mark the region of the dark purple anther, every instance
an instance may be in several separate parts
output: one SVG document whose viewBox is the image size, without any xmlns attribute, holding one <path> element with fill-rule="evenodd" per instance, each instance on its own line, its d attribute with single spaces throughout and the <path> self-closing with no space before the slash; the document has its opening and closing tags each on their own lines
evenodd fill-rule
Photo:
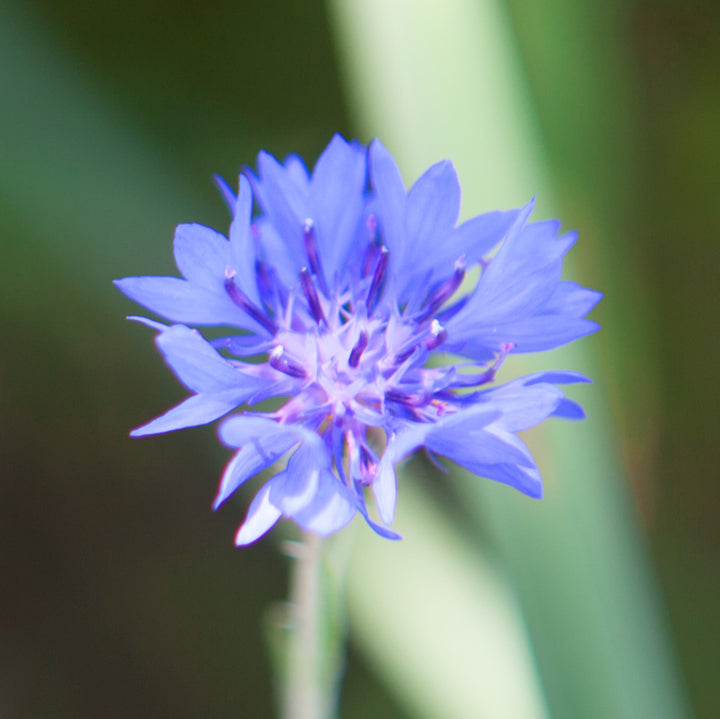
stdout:
<svg viewBox="0 0 720 719">
<path fill-rule="evenodd" d="M 272 334 L 276 333 L 278 328 L 274 321 L 251 301 L 242 291 L 237 285 L 234 280 L 236 273 L 232 268 L 227 267 L 225 273 L 225 288 L 232 301 L 252 318 Z"/>
<path fill-rule="evenodd" d="M 426 406 L 432 399 L 432 393 L 426 390 L 414 394 L 402 392 L 397 390 L 390 390 L 385 393 L 385 400 L 400 404 L 410 408 Z"/>
<path fill-rule="evenodd" d="M 417 345 L 413 345 L 406 349 L 402 352 L 398 354 L 393 358 L 393 362 L 397 365 L 399 365 L 406 361 L 415 351 Z"/>
<path fill-rule="evenodd" d="M 297 378 L 304 378 L 308 375 L 303 367 L 290 360 L 285 355 L 283 345 L 278 345 L 269 353 L 269 363 L 271 367 L 292 377 Z"/>
<path fill-rule="evenodd" d="M 299 273 L 302 289 L 308 303 L 311 313 L 317 324 L 323 323 L 328 324 L 324 314 L 317 292 L 313 283 L 311 275 L 307 267 L 303 267 Z"/>
<path fill-rule="evenodd" d="M 317 238 L 314 224 L 312 219 L 306 219 L 303 232 L 306 254 L 309 260 L 310 268 L 317 279 L 323 293 L 327 295 L 328 293 L 317 244 Z"/>
<path fill-rule="evenodd" d="M 355 368 L 358 366 L 361 356 L 364 351 L 368 346 L 369 338 L 368 334 L 366 330 L 362 330 L 359 335 L 357 343 L 353 348 L 350 354 L 348 362 L 349 366 Z"/>
<path fill-rule="evenodd" d="M 380 250 L 371 285 L 368 294 L 366 304 L 368 310 L 368 314 L 371 314 L 379 297 L 381 287 L 387 267 L 389 259 L 389 252 L 387 248 L 383 246 Z"/>
<path fill-rule="evenodd" d="M 463 281 L 465 273 L 465 257 L 463 254 L 455 263 L 455 269 L 453 275 L 443 283 L 439 285 L 429 299 L 429 302 L 422 314 L 421 320 L 430 316 L 450 298 L 455 292 Z"/>
<path fill-rule="evenodd" d="M 447 332 L 437 319 L 433 319 L 430 326 L 430 336 L 425 343 L 429 351 L 431 351 L 441 345 L 447 338 Z"/>
<path fill-rule="evenodd" d="M 366 447 L 364 443 L 360 445 L 360 467 L 361 475 L 360 480 L 362 485 L 369 486 L 376 477 L 378 469 L 378 460 L 377 455 Z"/>
</svg>

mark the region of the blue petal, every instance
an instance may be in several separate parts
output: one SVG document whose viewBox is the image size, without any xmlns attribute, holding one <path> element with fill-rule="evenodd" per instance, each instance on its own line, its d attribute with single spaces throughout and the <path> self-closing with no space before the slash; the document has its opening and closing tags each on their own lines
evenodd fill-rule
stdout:
<svg viewBox="0 0 720 719">
<path fill-rule="evenodd" d="M 413 422 L 408 422 L 401 425 L 398 431 L 389 434 L 387 445 L 379 464 L 377 474 L 371 486 L 380 519 L 386 524 L 391 524 L 394 518 L 397 495 L 396 475 L 394 465 L 423 444 L 427 434 L 434 425 L 427 423 L 420 424 Z"/>
<path fill-rule="evenodd" d="M 156 342 L 167 363 L 186 387 L 198 393 L 213 393 L 229 390 L 239 391 L 248 397 L 269 384 L 271 380 L 260 378 L 245 374 L 226 360 L 196 331 L 182 325 L 175 325 L 156 336 Z"/>
<path fill-rule="evenodd" d="M 229 263 L 229 245 L 227 239 L 219 233 L 198 223 L 192 224 L 181 224 L 176 228 L 173 245 L 174 256 L 178 268 L 184 277 L 189 281 L 212 290 L 223 291 L 225 270 Z"/>
<path fill-rule="evenodd" d="M 600 325 L 593 321 L 558 315 L 541 315 L 494 328 L 493 332 L 494 337 L 514 344 L 513 352 L 524 353 L 548 350 L 558 347 L 595 332 L 600 329 Z"/>
<path fill-rule="evenodd" d="M 406 195 L 404 183 L 398 167 L 393 157 L 377 138 L 371 144 L 369 154 L 371 183 L 375 191 L 375 198 L 378 209 L 379 218 L 383 232 L 383 241 L 390 251 L 390 261 L 395 263 L 400 262 L 403 248 L 405 244 L 405 217 Z"/>
<path fill-rule="evenodd" d="M 468 425 L 478 428 L 488 424 L 499 417 L 500 413 L 496 408 L 488 406 L 476 407 L 442 419 L 435 423 L 425 423 L 407 422 L 400 425 L 397 431 L 390 433 L 385 451 L 378 466 L 378 472 L 372 484 L 372 489 L 380 519 L 386 524 L 393 523 L 397 494 L 395 464 L 407 456 L 420 446 L 425 445 L 432 449 L 430 437 L 435 431 L 437 446 L 445 446 L 450 451 L 454 452 L 454 448 L 450 446 L 452 434 L 459 443 L 474 441 L 474 435 L 470 436 L 464 428 Z M 445 454 L 442 450 L 438 449 L 438 453 Z M 451 460 L 456 458 L 448 455 Z"/>
<path fill-rule="evenodd" d="M 431 167 L 417 180 L 408 193 L 406 203 L 406 233 L 401 246 L 390 257 L 390 276 L 394 284 L 394 292 L 400 303 L 409 303 L 422 298 L 417 286 L 425 286 L 430 276 L 438 272 L 452 272 L 452 265 L 448 268 L 436 263 L 436 249 L 446 244 L 457 220 L 460 206 L 460 188 L 453 165 L 448 161 L 443 161 Z"/>
<path fill-rule="evenodd" d="M 286 250 L 298 258 L 303 256 L 303 230 L 305 221 L 308 217 L 308 197 L 297 185 L 284 167 L 274 157 L 262 151 L 258 156 L 259 186 L 256 192 L 264 209 L 275 228 L 287 245 Z"/>
<path fill-rule="evenodd" d="M 293 515 L 294 521 L 307 531 L 311 531 L 321 536 L 327 536 L 346 526 L 354 517 L 356 513 L 356 508 L 353 497 L 349 490 L 337 480 L 331 472 L 325 471 L 320 474 L 320 483 L 313 502 L 303 509 Z"/>
<path fill-rule="evenodd" d="M 239 188 L 233 220 L 229 230 L 230 246 L 229 256 L 231 261 L 225 263 L 231 265 L 236 274 L 235 281 L 248 298 L 259 306 L 260 301 L 257 283 L 256 264 L 256 251 L 251 232 L 252 196 L 250 184 L 246 177 L 241 175 L 239 179 Z M 225 266 L 219 276 L 224 285 L 225 273 Z"/>
<path fill-rule="evenodd" d="M 269 497 L 273 481 L 271 479 L 260 491 L 252 501 L 245 520 L 238 531 L 235 538 L 235 545 L 240 546 L 247 545 L 255 541 L 269 531 L 281 517 L 282 512 L 270 502 Z"/>
<path fill-rule="evenodd" d="M 318 434 L 300 425 L 292 424 L 280 424 L 273 420 L 251 414 L 230 418 L 220 426 L 218 433 L 220 438 L 229 447 L 242 447 L 249 443 L 259 442 L 263 444 L 266 438 L 283 435 L 294 437 L 296 442 L 302 441 L 323 447 L 322 440 Z"/>
<path fill-rule="evenodd" d="M 285 159 L 284 165 L 288 176 L 302 192 L 309 192 L 310 176 L 303 160 L 298 155 L 290 153 Z"/>
<path fill-rule="evenodd" d="M 499 406 L 476 407 L 440 420 L 435 424 L 422 425 L 419 433 L 415 427 L 409 431 L 415 442 L 422 436 L 421 443 L 476 475 L 510 485 L 530 496 L 538 498 L 542 496 L 542 481 L 533 458 L 526 446 L 519 438 L 503 429 Z M 397 452 L 395 459 L 399 459 L 403 452 Z M 388 524 L 392 517 L 388 519 L 381 517 Z M 473 428 L 467 432 L 466 426 Z"/>
<path fill-rule="evenodd" d="M 559 223 L 555 221 L 537 222 L 521 228 L 521 216 L 507 240 L 481 277 L 476 289 L 462 309 L 444 323 L 449 335 L 446 347 L 483 362 L 504 343 L 514 343 L 514 352 L 533 352 L 555 348 L 599 329 L 597 323 L 581 319 L 598 302 L 602 295 L 560 278 L 563 255 L 576 240 L 575 232 L 555 238 Z"/>
<path fill-rule="evenodd" d="M 584 317 L 592 310 L 603 297 L 602 293 L 585 288 L 572 281 L 562 281 L 558 285 L 552 295 L 542 309 L 542 314 L 561 314 L 578 318 Z"/>
<path fill-rule="evenodd" d="M 512 464 L 499 464 L 483 465 L 479 464 L 474 467 L 473 473 L 480 477 L 511 486 L 531 498 L 539 499 L 543 497 L 543 490 L 542 479 L 537 467 L 522 467 Z"/>
<path fill-rule="evenodd" d="M 227 294 L 217 292 L 179 278 L 171 277 L 130 277 L 114 281 L 115 285 L 127 296 L 148 309 L 173 322 L 197 325 L 229 325 L 256 331 L 259 327 L 247 314 L 234 304 Z"/>
<path fill-rule="evenodd" d="M 363 503 L 358 503 L 358 510 L 372 530 L 381 537 L 391 540 L 396 541 L 403 539 L 401 535 L 371 520 Z"/>
<path fill-rule="evenodd" d="M 464 254 L 468 266 L 475 265 L 506 237 L 510 229 L 519 216 L 520 210 L 490 212 L 471 218 L 452 231 L 446 241 L 438 242 L 426 256 L 418 258 L 418 267 L 422 270 L 428 267 L 434 268 L 436 277 L 446 276 L 452 273 L 455 262 Z"/>
<path fill-rule="evenodd" d="M 355 497 L 330 470 L 324 456 L 319 455 L 316 449 L 308 445 L 301 445 L 289 460 L 287 470 L 277 477 L 270 495 L 271 502 L 282 510 L 285 515 L 291 517 L 303 528 L 325 536 L 345 526 L 356 514 Z"/>
<path fill-rule="evenodd" d="M 467 357 L 479 363 L 488 363 L 494 360 L 500 351 L 500 346 L 506 342 L 501 336 L 490 331 L 486 334 L 468 335 L 467 333 L 463 336 L 461 332 L 456 331 L 453 336 L 448 338 L 442 348 L 447 351 Z"/>
<path fill-rule="evenodd" d="M 354 496 L 332 473 L 322 451 L 322 441 L 303 443 L 290 458 L 287 469 L 276 476 L 267 483 L 254 502 L 239 536 L 243 544 L 253 541 L 273 525 L 282 514 L 292 518 L 304 529 L 326 536 L 345 526 L 354 517 L 356 510 Z"/>
<path fill-rule="evenodd" d="M 265 151 L 261 151 L 258 155 L 257 162 L 259 177 L 263 187 L 263 201 L 266 205 L 265 210 L 272 215 L 272 209 L 281 209 L 274 205 L 280 201 L 293 218 L 304 219 L 307 203 L 307 193 L 308 187 L 306 183 L 299 184 L 296 180 L 296 170 L 290 171 L 274 157 Z"/>
<path fill-rule="evenodd" d="M 551 384 L 543 383 L 536 383 L 530 386 L 523 384 L 522 379 L 493 388 L 481 394 L 481 401 L 489 402 L 502 413 L 494 424 L 510 432 L 516 432 L 523 431 L 538 424 L 553 414 L 564 399 L 564 394 L 560 389 Z"/>
<path fill-rule="evenodd" d="M 246 375 L 223 358 L 195 331 L 181 325 L 175 325 L 160 333 L 156 338 L 156 342 L 167 363 L 185 386 L 198 393 L 152 421 L 134 430 L 131 435 L 136 437 L 165 432 L 211 422 L 251 399 L 259 392 L 274 384 L 272 380 Z"/>
<path fill-rule="evenodd" d="M 471 466 L 463 465 L 479 476 L 509 485 L 529 496 L 535 498 L 541 498 L 543 494 L 542 479 L 531 454 L 524 443 L 514 434 L 503 432 L 495 427 L 492 432 L 518 452 L 524 455 L 526 460 L 524 467 L 514 463 L 497 463 L 485 464 L 478 462 Z"/>
<path fill-rule="evenodd" d="M 231 216 L 234 214 L 236 198 L 234 193 L 226 181 L 220 176 L 216 174 L 212 177 L 216 186 L 220 192 Z"/>
<path fill-rule="evenodd" d="M 586 418 L 586 414 L 582 406 L 576 402 L 565 397 L 553 414 L 553 416 L 564 419 L 574 421 L 582 420 Z"/>
<path fill-rule="evenodd" d="M 549 300 L 559 283 L 563 256 L 575 241 L 576 236 L 572 233 L 559 237 L 554 236 L 557 225 L 554 221 L 522 226 L 532 206 L 526 206 L 520 213 L 503 245 L 482 274 L 476 289 L 468 300 L 465 306 L 451 321 L 453 328 L 461 332 L 477 326 L 478 322 L 485 325 L 500 324 L 525 316 L 538 314 L 539 309 Z"/>
<path fill-rule="evenodd" d="M 477 474 L 476 467 L 492 464 L 503 463 L 531 466 L 532 462 L 524 454 L 505 439 L 485 430 L 490 418 L 495 416 L 495 408 L 474 408 L 458 413 L 436 423 L 426 435 L 424 444 L 431 450 L 448 458 Z"/>
<path fill-rule="evenodd" d="M 274 269 L 281 283 L 286 287 L 290 287 L 297 283 L 299 269 L 307 263 L 307 256 L 303 248 L 297 243 L 290 245 L 277 231 L 267 217 L 257 217 L 254 224 L 259 234 L 259 252 L 260 258 L 265 264 Z"/>
<path fill-rule="evenodd" d="M 315 454 L 312 445 L 300 445 L 289 459 L 286 470 L 279 474 L 270 497 L 273 504 L 281 509 L 284 514 L 291 516 L 308 506 L 313 500 L 317 492 L 320 480 L 320 476 L 325 464 Z"/>
<path fill-rule="evenodd" d="M 220 426 L 219 434 L 226 444 L 243 447 L 233 458 L 225 469 L 213 506 L 216 509 L 248 479 L 272 464 L 289 451 L 304 437 L 292 427 L 287 427 L 267 419 L 250 417 L 232 417 Z"/>
<path fill-rule="evenodd" d="M 408 249 L 416 257 L 425 257 L 429 253 L 434 254 L 436 244 L 440 241 L 445 241 L 454 228 L 459 215 L 461 191 L 454 165 L 446 160 L 431 166 L 415 183 L 408 192 L 406 208 L 406 219 L 409 245 Z"/>
<path fill-rule="evenodd" d="M 523 353 L 541 351 L 555 348 L 598 330 L 600 325 L 589 320 L 581 320 L 556 316 L 534 317 L 511 324 L 477 328 L 475 332 L 468 330 L 463 337 L 461 332 L 456 331 L 454 337 L 446 342 L 444 346 L 446 350 L 461 354 L 478 362 L 489 362 L 499 352 L 502 344 L 514 343 L 513 353 Z"/>
<path fill-rule="evenodd" d="M 273 342 L 266 339 L 261 339 L 254 335 L 234 335 L 211 339 L 210 344 L 217 349 L 225 349 L 233 355 L 237 357 L 249 357 L 270 351 L 273 346 Z"/>
<path fill-rule="evenodd" d="M 340 273 L 351 247 L 364 205 L 364 191 L 367 173 L 365 152 L 347 142 L 339 135 L 335 135 L 316 163 L 310 185 L 310 217 L 315 224 L 318 244 L 327 280 L 330 284 L 335 275 Z"/>
<path fill-rule="evenodd" d="M 203 425 L 213 421 L 233 410 L 244 402 L 244 393 L 237 390 L 227 390 L 229 391 L 213 394 L 198 394 L 192 396 L 153 420 L 131 431 L 130 436 L 139 437 L 169 432 L 185 428 Z"/>
<path fill-rule="evenodd" d="M 478 321 L 484 325 L 502 323 L 521 315 L 534 314 L 549 299 L 559 282 L 563 255 L 574 241 L 573 237 L 555 238 L 551 234 L 553 225 L 546 223 L 534 223 L 541 226 L 540 231 L 524 225 L 534 206 L 534 199 L 518 212 L 501 248 L 483 272 L 475 290 L 468 299 L 465 305 L 450 321 L 448 327 L 461 334 L 477 327 Z M 544 242 L 538 241 L 538 233 L 544 238 Z"/>
<path fill-rule="evenodd" d="M 372 484 L 372 490 L 378 512 L 382 521 L 387 524 L 391 524 L 394 518 L 397 496 L 397 481 L 394 466 L 394 457 L 390 441 L 379 465 L 378 472 Z"/>
<path fill-rule="evenodd" d="M 562 255 L 574 240 L 570 236 L 560 240 L 548 239 L 544 253 L 522 252 L 518 241 L 514 242 L 512 236 L 506 242 L 480 278 L 476 292 L 472 296 L 463 312 L 468 315 L 480 311 L 483 323 L 502 323 L 514 318 L 535 314 L 550 298 L 559 282 L 562 264 Z"/>
<path fill-rule="evenodd" d="M 166 324 L 140 316 L 130 315 L 125 318 L 129 320 L 143 325 L 157 331 L 164 331 L 169 328 Z"/>
<path fill-rule="evenodd" d="M 588 383 L 592 383 L 592 380 L 579 372 L 571 371 L 551 370 L 553 371 L 545 371 L 526 375 L 515 381 L 520 381 L 527 386 L 540 382 L 555 384 Z"/>
</svg>

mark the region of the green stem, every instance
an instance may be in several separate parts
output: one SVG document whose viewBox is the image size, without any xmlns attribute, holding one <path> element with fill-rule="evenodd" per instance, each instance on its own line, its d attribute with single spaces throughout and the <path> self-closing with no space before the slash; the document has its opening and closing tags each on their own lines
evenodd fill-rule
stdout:
<svg viewBox="0 0 720 719">
<path fill-rule="evenodd" d="M 302 542 L 288 544 L 288 552 L 294 559 L 291 572 L 290 595 L 291 628 L 287 646 L 286 667 L 283 696 L 283 719 L 325 719 L 330 704 L 327 683 L 323 674 L 321 626 L 322 596 L 321 580 L 322 562 L 320 537 L 310 533 L 305 533 Z"/>
</svg>

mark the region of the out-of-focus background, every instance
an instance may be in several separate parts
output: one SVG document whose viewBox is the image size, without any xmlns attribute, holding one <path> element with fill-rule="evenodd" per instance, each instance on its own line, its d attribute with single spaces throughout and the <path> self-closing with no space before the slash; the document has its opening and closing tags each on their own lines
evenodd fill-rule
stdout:
<svg viewBox="0 0 720 719">
<path fill-rule="evenodd" d="M 228 218 L 210 180 L 213 172 L 231 178 L 263 148 L 279 156 L 296 151 L 311 164 L 335 131 L 368 141 L 368 123 L 357 113 L 347 27 L 338 21 L 337 1 L 291 0 L 263 3 L 217 0 L 185 5 L 159 0 L 96 3 L 88 0 L 0 1 L 0 494 L 0 530 L 3 585 L 0 602 L 0 717 L 23 717 L 269 717 L 275 711 L 262 627 L 267 606 L 285 596 L 286 563 L 272 538 L 238 551 L 231 540 L 247 504 L 248 493 L 213 514 L 210 505 L 227 453 L 218 447 L 212 427 L 132 442 L 126 432 L 180 400 L 184 394 L 155 353 L 150 331 L 122 320 L 136 309 L 111 286 L 111 279 L 133 274 L 173 274 L 171 240 L 175 224 L 194 220 L 224 230 Z M 518 62 L 502 75 L 516 78 L 537 131 L 533 139 L 555 193 L 553 210 L 582 237 L 574 256 L 577 277 L 607 294 L 594 316 L 605 329 L 583 343 L 611 412 L 605 424 L 621 465 L 665 643 L 679 691 L 698 719 L 720 717 L 720 620 L 720 515 L 718 265 L 720 258 L 720 5 L 709 0 L 616 3 L 512 0 L 497 4 Z M 371 659 L 352 642 L 341 708 L 342 718 L 417 716 Z M 550 717 L 566 716 L 557 681 L 547 697 Z M 530 647 L 541 678 L 553 684 L 546 651 Z M 459 80 L 472 86 L 475 67 Z M 437 14 L 453 4 L 437 2 Z"/>
</svg>

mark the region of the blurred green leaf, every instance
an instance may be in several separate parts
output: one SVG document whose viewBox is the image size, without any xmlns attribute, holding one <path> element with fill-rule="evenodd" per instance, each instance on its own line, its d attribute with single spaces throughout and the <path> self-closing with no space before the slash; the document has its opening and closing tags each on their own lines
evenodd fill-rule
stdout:
<svg viewBox="0 0 720 719">
<path fill-rule="evenodd" d="M 632 512 L 604 397 L 608 391 L 601 384 L 575 393 L 586 406 L 590 418 L 581 425 L 550 423 L 532 434 L 530 441 L 546 479 L 547 499 L 537 504 L 504 487 L 454 471 L 453 482 L 475 526 L 486 526 L 502 554 L 525 616 L 551 714 L 556 719 L 646 717 L 674 719 L 687 716 L 652 576 Z M 499 207 L 517 206 L 536 191 L 540 197 L 538 215 L 547 216 L 556 203 L 551 195 L 546 158 L 507 12 L 502 3 L 455 0 L 438 5 L 430 0 L 393 2 L 337 0 L 330 2 L 349 91 L 366 135 L 380 134 L 413 179 L 432 162 L 447 156 L 456 162 L 465 193 L 464 214 Z M 356 641 L 376 660 L 384 631 L 406 637 L 404 651 L 393 655 L 405 676 L 412 676 L 425 693 L 443 697 L 453 664 L 435 674 L 432 689 L 415 650 L 418 630 L 399 613 L 388 623 L 381 611 L 373 618 L 358 611 L 351 614 L 351 630 Z M 597 378 L 601 376 L 591 354 L 601 347 L 595 338 L 540 359 L 544 366 L 577 369 Z M 365 579 L 352 582 L 351 608 L 378 590 L 371 574 L 381 574 L 392 559 L 379 552 L 365 566 Z M 384 590 L 389 596 L 401 591 L 405 577 L 388 573 Z M 454 639 L 438 637 L 434 652 L 451 654 Z M 540 365 L 516 362 L 515 370 L 539 369 Z M 400 486 L 400 505 L 407 500 L 407 486 Z M 517 675 L 517 688 L 526 689 L 522 675 Z M 395 689 L 405 698 L 405 681 Z M 425 600 L 423 590 L 416 590 L 417 602 Z M 427 587 L 435 581 L 428 570 Z M 477 565 L 468 559 L 468 572 Z"/>
<path fill-rule="evenodd" d="M 361 528 L 348 573 L 348 588 L 351 636 L 373 668 L 412 715 L 421 719 L 549 719 L 518 605 L 502 575 L 483 552 L 473 545 L 414 484 L 412 475 L 401 475 L 401 494 L 397 524 L 405 540 L 392 544 Z"/>
</svg>

